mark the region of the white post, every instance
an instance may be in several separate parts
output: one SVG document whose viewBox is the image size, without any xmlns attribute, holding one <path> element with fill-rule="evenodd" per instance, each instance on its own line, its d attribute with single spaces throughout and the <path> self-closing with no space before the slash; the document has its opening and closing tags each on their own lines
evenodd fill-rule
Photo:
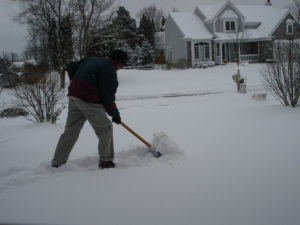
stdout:
<svg viewBox="0 0 300 225">
<path fill-rule="evenodd" d="M 195 64 L 195 60 L 194 47 L 194 42 L 192 38 L 191 43 L 191 58 L 192 68 Z"/>
<path fill-rule="evenodd" d="M 219 59 L 220 64 L 223 64 L 223 44 L 224 43 L 220 42 L 220 50 L 219 48 L 220 54 L 220 61 Z"/>
<path fill-rule="evenodd" d="M 212 60 L 212 41 L 210 41 L 209 44 L 209 56 L 211 62 Z"/>
</svg>

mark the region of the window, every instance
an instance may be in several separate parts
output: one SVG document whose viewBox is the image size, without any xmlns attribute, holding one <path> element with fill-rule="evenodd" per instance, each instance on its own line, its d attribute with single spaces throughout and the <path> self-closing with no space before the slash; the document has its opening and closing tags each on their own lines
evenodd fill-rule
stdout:
<svg viewBox="0 0 300 225">
<path fill-rule="evenodd" d="M 292 35 L 293 33 L 293 24 L 288 24 L 287 27 L 287 35 Z"/>
<path fill-rule="evenodd" d="M 236 22 L 234 21 L 225 21 L 225 32 L 235 32 L 236 30 Z"/>
<path fill-rule="evenodd" d="M 194 49 L 195 59 L 200 60 L 205 60 L 209 59 L 210 55 L 209 50 L 210 52 L 209 48 L 209 44 L 208 43 L 200 42 L 195 44 L 194 45 Z"/>
<path fill-rule="evenodd" d="M 235 31 L 236 30 L 235 27 L 235 22 L 233 21 L 231 21 L 231 30 Z"/>
<path fill-rule="evenodd" d="M 197 44 L 194 45 L 195 59 L 199 59 L 199 45 Z"/>
<path fill-rule="evenodd" d="M 167 48 L 167 60 L 169 61 L 173 61 L 173 48 L 169 48 L 171 47 Z"/>
<path fill-rule="evenodd" d="M 286 21 L 286 33 L 287 35 L 291 35 L 294 33 L 294 29 L 293 22 L 294 24 L 293 20 L 289 19 Z"/>
</svg>

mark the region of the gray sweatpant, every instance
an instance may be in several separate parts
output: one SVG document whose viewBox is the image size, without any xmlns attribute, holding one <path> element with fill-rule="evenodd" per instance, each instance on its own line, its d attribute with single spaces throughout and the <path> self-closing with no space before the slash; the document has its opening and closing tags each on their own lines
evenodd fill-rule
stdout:
<svg viewBox="0 0 300 225">
<path fill-rule="evenodd" d="M 79 134 L 86 120 L 90 123 L 94 130 L 99 140 L 98 147 L 99 156 L 101 161 L 113 161 L 114 157 L 113 134 L 113 129 L 112 122 L 108 118 L 105 112 L 104 106 L 100 104 L 93 104 L 89 103 L 79 100 L 69 99 L 68 114 L 64 132 L 60 137 L 59 141 L 56 148 L 53 160 L 56 160 L 59 164 L 64 163 L 69 159 L 69 155 L 79 136 Z"/>
</svg>

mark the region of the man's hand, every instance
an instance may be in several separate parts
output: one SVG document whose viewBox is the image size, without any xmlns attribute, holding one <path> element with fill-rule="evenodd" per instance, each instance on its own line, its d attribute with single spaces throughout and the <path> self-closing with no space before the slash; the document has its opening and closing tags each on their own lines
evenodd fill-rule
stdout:
<svg viewBox="0 0 300 225">
<path fill-rule="evenodd" d="M 112 119 L 112 120 L 114 123 L 119 124 L 121 123 L 121 119 L 120 114 L 115 115 Z"/>
</svg>

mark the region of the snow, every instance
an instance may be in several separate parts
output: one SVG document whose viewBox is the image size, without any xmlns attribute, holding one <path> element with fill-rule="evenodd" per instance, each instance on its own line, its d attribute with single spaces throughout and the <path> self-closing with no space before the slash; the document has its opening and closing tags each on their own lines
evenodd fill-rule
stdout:
<svg viewBox="0 0 300 225">
<path fill-rule="evenodd" d="M 238 15 L 235 13 L 234 12 L 234 11 L 228 9 L 226 10 L 225 10 L 219 18 L 224 19 L 229 19 L 227 18 L 234 19 L 232 18 L 238 19 Z"/>
<path fill-rule="evenodd" d="M 286 17 L 289 12 L 289 9 L 276 9 L 275 7 L 265 6 L 247 6 L 237 5 L 236 7 L 240 10 L 245 17 L 247 22 L 261 22 L 260 26 L 256 29 L 259 35 L 255 38 L 264 37 L 268 37 L 272 35 L 281 23 Z M 249 31 L 247 32 L 251 32 L 251 30 Z"/>
<path fill-rule="evenodd" d="M 201 4 L 197 6 L 200 11 L 205 15 L 205 20 L 207 21 L 212 20 L 219 11 L 224 7 L 225 7 L 225 4 L 231 4 L 227 1 L 222 1 L 217 3 L 211 4 L 213 3 L 207 4 Z"/>
<path fill-rule="evenodd" d="M 34 124 L 22 118 L 10 119 L 0 119 L 0 223 L 21 224 L 53 224 L 158 225 L 225 225 L 298 225 L 300 220 L 299 128 L 300 124 L 300 107 L 294 109 L 281 106 L 263 86 L 261 76 L 262 64 L 244 64 L 240 67 L 241 75 L 246 78 L 247 94 L 239 94 L 231 77 L 238 70 L 235 63 L 204 69 L 172 70 L 119 70 L 119 85 L 117 101 L 123 121 L 164 154 L 161 158 L 154 158 L 143 144 L 121 126 L 114 125 L 114 134 L 117 169 L 98 170 L 97 138 L 88 122 L 84 127 L 67 164 L 57 169 L 49 167 L 59 137 L 63 130 L 67 111 L 65 110 L 57 124 Z M 266 101 L 252 100 L 252 94 L 267 93 Z M 10 98 L 6 90 L 1 95 L 1 102 L 9 103 Z"/>
<path fill-rule="evenodd" d="M 175 22 L 178 27 L 182 32 L 184 36 L 185 39 L 211 39 L 214 37 L 206 27 L 205 25 L 194 12 L 173 12 L 175 13 L 170 13 L 169 15 Z"/>
</svg>

